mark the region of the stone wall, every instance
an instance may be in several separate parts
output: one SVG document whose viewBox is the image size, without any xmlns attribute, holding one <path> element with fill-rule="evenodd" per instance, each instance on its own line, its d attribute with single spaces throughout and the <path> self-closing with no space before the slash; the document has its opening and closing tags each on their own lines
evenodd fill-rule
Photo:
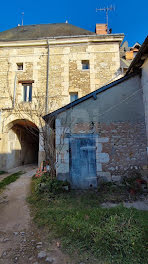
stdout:
<svg viewBox="0 0 148 264">
<path fill-rule="evenodd" d="M 107 44 L 99 43 L 94 45 L 90 44 L 79 44 L 69 47 L 69 45 L 65 46 L 51 45 L 50 48 L 49 73 L 49 112 L 54 110 L 70 102 L 69 92 L 78 92 L 78 96 L 81 97 L 87 94 L 108 82 L 110 82 L 118 70 L 120 65 L 119 52 L 119 42 L 108 42 Z M 32 105 L 37 103 L 37 99 L 41 97 L 45 97 L 47 70 L 47 46 L 43 45 L 42 47 L 35 46 L 31 47 L 30 46 L 22 47 L 0 47 L 0 108 L 11 107 L 12 103 L 10 97 L 13 97 L 15 76 L 16 76 L 16 100 L 18 103 L 22 103 L 22 84 L 18 82 L 25 80 L 33 80 L 33 100 Z M 82 70 L 82 60 L 89 60 L 90 64 L 90 70 Z M 23 71 L 17 71 L 17 63 L 23 63 Z"/>
<path fill-rule="evenodd" d="M 66 110 L 58 114 L 56 121 L 56 139 L 57 161 L 57 175 L 60 175 L 60 178 L 65 177 L 69 179 L 70 175 L 69 158 L 69 143 L 71 138 L 75 137 L 75 135 L 80 136 L 85 135 L 86 137 L 92 135 L 95 137 L 96 145 L 96 175 L 99 180 L 112 181 L 110 180 L 119 181 L 126 170 L 132 166 L 141 167 L 147 165 L 147 144 L 145 120 L 143 99 L 143 95 L 141 87 L 141 81 L 140 76 L 129 77 L 129 78 L 113 85 L 111 88 L 101 93 L 96 95 L 95 99 L 92 97 L 79 103 L 73 107 Z"/>
<path fill-rule="evenodd" d="M 101 123 L 97 124 L 94 124 L 93 134 L 96 135 L 96 153 L 97 171 L 97 175 L 100 179 L 101 176 L 104 180 L 109 181 L 113 180 L 115 181 L 119 181 L 126 170 L 130 168 L 131 166 L 142 167 L 147 164 L 147 153 L 146 149 L 147 145 L 146 131 L 145 122 L 117 122 L 115 123 L 106 124 Z M 90 134 L 90 129 L 89 125 L 80 124 L 75 126 L 74 133 L 78 134 L 81 133 Z"/>
<path fill-rule="evenodd" d="M 40 130 L 41 124 L 41 118 L 45 113 L 45 108 L 47 73 L 47 43 L 45 39 L 40 41 L 29 42 L 0 43 L 0 109 L 4 109 L 1 111 L 0 126 L 0 153 L 6 153 L 5 158 L 3 158 L 3 166 L 0 161 L 0 167 L 6 168 L 7 160 L 8 146 L 9 136 L 7 142 L 7 133 L 4 132 L 9 120 L 11 122 L 18 119 L 26 119 L 32 121 Z M 54 40 L 49 41 L 49 80 L 48 87 L 49 91 L 48 106 L 48 112 L 51 112 L 69 103 L 70 101 L 70 92 L 77 92 L 79 98 L 93 91 L 113 78 L 118 70 L 120 65 L 119 50 L 119 45 L 123 37 L 106 36 L 107 40 L 93 37 L 95 42 L 89 40 L 89 38 L 74 39 Z M 33 81 L 32 86 L 32 102 L 23 102 L 23 92 L 22 81 Z M 89 60 L 90 64 L 90 70 L 82 70 L 82 60 Z M 23 63 L 23 70 L 21 71 L 17 70 L 17 63 Z M 41 161 L 44 156 L 43 149 L 39 155 Z M 14 92 L 15 90 L 15 105 L 12 110 L 13 104 Z"/>
<path fill-rule="evenodd" d="M 95 138 L 96 142 L 96 176 L 98 177 L 98 181 L 102 180 L 105 181 L 120 181 L 126 170 L 131 167 L 141 167 L 141 168 L 147 164 L 147 153 L 146 149 L 147 143 L 145 123 L 143 122 L 131 123 L 117 122 L 119 123 L 103 124 L 104 123 L 94 124 L 93 134 Z M 69 162 L 69 139 L 76 135 L 81 136 L 84 134 L 89 137 L 91 133 L 90 126 L 89 124 L 80 123 L 73 126 L 73 134 L 69 133 L 68 128 L 66 129 L 58 125 L 57 124 L 56 136 L 57 158 L 57 174 L 62 180 L 62 176 L 68 180 L 70 171 Z"/>
</svg>

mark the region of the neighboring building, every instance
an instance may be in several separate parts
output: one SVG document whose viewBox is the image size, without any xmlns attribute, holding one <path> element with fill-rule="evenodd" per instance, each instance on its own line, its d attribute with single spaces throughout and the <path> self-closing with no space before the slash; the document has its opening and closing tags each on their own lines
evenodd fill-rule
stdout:
<svg viewBox="0 0 148 264">
<path fill-rule="evenodd" d="M 49 125 L 51 120 L 55 129 L 56 141 L 55 139 L 56 155 L 56 169 L 57 177 L 62 180 L 67 179 L 71 184 L 73 188 L 82 189 L 96 187 L 100 181 L 120 181 L 126 170 L 136 166 L 136 168 L 147 166 L 148 126 L 148 36 L 138 53 L 127 72 L 126 76 L 91 93 L 43 117 Z"/>
<path fill-rule="evenodd" d="M 137 41 L 133 46 L 134 47 L 129 47 L 127 41 L 125 41 L 120 48 L 120 66 L 121 72 L 124 76 L 127 71 L 131 63 L 135 57 L 139 50 L 141 46 Z"/>
<path fill-rule="evenodd" d="M 36 25 L 28 26 L 21 26 L 0 33 L 0 158 L 0 168 L 5 170 L 20 165 L 40 161 L 44 159 L 44 151 L 41 136 L 39 145 L 39 134 L 42 135 L 41 128 L 43 124 L 41 118 L 44 114 L 55 110 L 78 98 L 82 97 L 98 88 L 116 78 L 120 67 L 120 59 L 119 48 L 124 36 L 123 34 L 108 34 L 105 30 L 103 35 L 98 35 L 94 33 L 67 23 L 61 24 Z"/>
<path fill-rule="evenodd" d="M 148 142 L 148 35 L 141 47 L 138 53 L 135 58 L 132 62 L 126 74 L 127 75 L 131 74 L 132 73 L 138 73 L 140 68 L 141 85 L 143 93 L 144 110 L 145 114 L 146 133 L 147 137 L 147 142 Z M 148 143 L 147 143 L 147 147 L 148 147 Z M 148 148 L 147 150 L 148 153 Z"/>
</svg>

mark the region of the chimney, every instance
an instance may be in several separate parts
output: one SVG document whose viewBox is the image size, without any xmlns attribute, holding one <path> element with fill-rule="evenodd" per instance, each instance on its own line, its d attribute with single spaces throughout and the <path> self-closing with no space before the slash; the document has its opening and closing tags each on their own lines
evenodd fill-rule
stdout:
<svg viewBox="0 0 148 264">
<path fill-rule="evenodd" d="M 107 24 L 96 24 L 96 34 L 99 35 L 106 35 L 107 33 Z"/>
</svg>

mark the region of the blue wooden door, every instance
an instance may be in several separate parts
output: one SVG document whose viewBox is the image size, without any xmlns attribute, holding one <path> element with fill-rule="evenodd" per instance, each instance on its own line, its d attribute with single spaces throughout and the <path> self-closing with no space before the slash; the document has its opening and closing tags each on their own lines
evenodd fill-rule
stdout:
<svg viewBox="0 0 148 264">
<path fill-rule="evenodd" d="M 83 138 L 74 137 L 70 139 L 70 176 L 72 188 L 77 189 L 84 189 L 95 188 L 97 187 L 96 168 L 96 152 L 95 139 L 90 137 L 84 138 Z"/>
</svg>

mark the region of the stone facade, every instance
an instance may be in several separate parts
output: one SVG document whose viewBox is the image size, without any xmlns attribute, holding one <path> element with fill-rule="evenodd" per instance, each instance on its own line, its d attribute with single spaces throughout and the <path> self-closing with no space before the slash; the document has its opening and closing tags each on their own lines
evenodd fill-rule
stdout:
<svg viewBox="0 0 148 264">
<path fill-rule="evenodd" d="M 31 122 L 29 126 L 40 130 L 43 123 L 40 118 L 45 114 L 46 91 L 48 86 L 48 107 L 47 112 L 51 112 L 65 105 L 70 102 L 70 93 L 78 93 L 79 98 L 95 90 L 99 87 L 115 79 L 120 66 L 119 46 L 124 36 L 116 35 L 96 36 L 89 36 L 58 39 L 49 39 L 49 80 L 47 85 L 47 70 L 48 48 L 47 40 L 35 40 L 0 42 L 0 151 L 1 155 L 0 168 L 7 169 L 16 165 L 20 165 L 23 163 L 22 158 L 22 154 L 16 155 L 11 154 L 18 151 L 21 152 L 22 141 L 17 135 L 12 146 L 9 136 L 9 130 L 13 128 L 14 122 L 18 129 L 21 125 L 21 131 L 24 124 L 20 124 L 21 120 L 26 120 Z M 32 83 L 32 102 L 23 102 L 23 83 Z M 82 60 L 89 60 L 90 69 L 82 70 Z M 40 143 L 39 154 L 39 163 L 44 157 L 44 150 Z M 19 71 L 17 67 L 19 63 L 23 64 L 23 69 Z M 8 156 L 10 161 L 8 161 Z"/>
</svg>

